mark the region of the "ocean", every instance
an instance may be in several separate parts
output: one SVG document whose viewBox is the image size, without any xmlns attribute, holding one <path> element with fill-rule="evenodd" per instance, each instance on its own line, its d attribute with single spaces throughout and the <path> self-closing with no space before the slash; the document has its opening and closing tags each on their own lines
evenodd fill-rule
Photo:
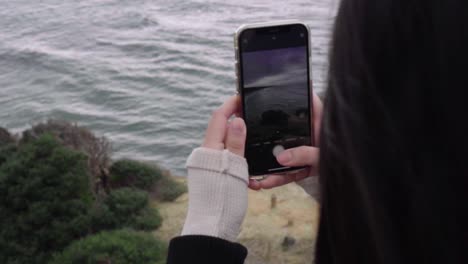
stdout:
<svg viewBox="0 0 468 264">
<path fill-rule="evenodd" d="M 327 70 L 327 56 L 332 25 L 338 0 L 290 0 L 286 1 L 244 0 L 231 1 L 159 0 L 152 1 L 132 0 L 84 0 L 80 1 L 48 0 L 35 1 L 25 0 L 0 0 L 0 63 L 0 126 L 18 133 L 36 123 L 50 118 L 67 120 L 89 128 L 99 136 L 106 136 L 113 144 L 113 158 L 128 158 L 155 162 L 169 169 L 176 175 L 185 176 L 184 162 L 193 148 L 200 145 L 211 112 L 227 98 L 235 93 L 235 83 L 233 33 L 240 24 L 285 19 L 300 19 L 310 26 L 312 41 L 312 65 L 314 88 L 316 92 L 323 93 Z"/>
</svg>

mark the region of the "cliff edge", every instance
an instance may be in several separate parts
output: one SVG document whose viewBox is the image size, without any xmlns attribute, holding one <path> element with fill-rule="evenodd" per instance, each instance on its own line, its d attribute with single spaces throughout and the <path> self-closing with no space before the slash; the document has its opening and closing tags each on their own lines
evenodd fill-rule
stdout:
<svg viewBox="0 0 468 264">
<path fill-rule="evenodd" d="M 246 264 L 281 264 L 285 263 L 292 264 L 309 264 L 313 258 L 318 219 L 318 203 L 308 195 L 297 184 L 290 184 L 273 190 L 249 191 L 249 206 L 239 239 L 239 242 L 248 248 L 249 254 Z M 185 194 L 172 202 L 161 202 L 153 201 L 153 205 L 157 206 L 164 220 L 162 226 L 154 233 L 160 238 L 167 241 L 180 234 L 186 215 L 189 195 Z M 186 181 L 183 177 L 178 181 Z"/>
</svg>

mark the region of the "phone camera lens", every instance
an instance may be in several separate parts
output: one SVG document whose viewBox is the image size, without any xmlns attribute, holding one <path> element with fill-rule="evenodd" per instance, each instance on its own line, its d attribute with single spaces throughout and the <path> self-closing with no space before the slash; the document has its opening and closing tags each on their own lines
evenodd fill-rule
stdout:
<svg viewBox="0 0 468 264">
<path fill-rule="evenodd" d="M 300 37 L 303 38 L 304 37 L 304 33 L 300 33 Z"/>
<path fill-rule="evenodd" d="M 276 40 L 276 36 L 272 36 L 272 40 Z"/>
</svg>

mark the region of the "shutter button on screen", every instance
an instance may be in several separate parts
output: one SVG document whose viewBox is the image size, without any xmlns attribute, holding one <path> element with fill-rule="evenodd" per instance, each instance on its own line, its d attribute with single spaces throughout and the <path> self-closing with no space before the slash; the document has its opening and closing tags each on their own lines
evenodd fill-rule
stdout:
<svg viewBox="0 0 468 264">
<path fill-rule="evenodd" d="M 273 148 L 272 152 L 275 157 L 285 150 L 285 148 L 281 145 L 277 145 Z"/>
</svg>

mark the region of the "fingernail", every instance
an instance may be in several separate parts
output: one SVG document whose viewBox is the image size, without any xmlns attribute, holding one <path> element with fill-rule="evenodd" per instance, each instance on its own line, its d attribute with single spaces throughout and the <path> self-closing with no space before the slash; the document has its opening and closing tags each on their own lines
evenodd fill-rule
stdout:
<svg viewBox="0 0 468 264">
<path fill-rule="evenodd" d="M 292 155 L 290 151 L 284 151 L 282 152 L 278 155 L 277 160 L 280 164 L 285 164 L 289 163 L 292 159 Z"/>
<path fill-rule="evenodd" d="M 243 134 L 244 127 L 242 121 L 238 118 L 234 118 L 236 119 L 233 119 L 230 125 L 230 128 L 233 133 L 241 135 L 242 134 Z"/>
</svg>

